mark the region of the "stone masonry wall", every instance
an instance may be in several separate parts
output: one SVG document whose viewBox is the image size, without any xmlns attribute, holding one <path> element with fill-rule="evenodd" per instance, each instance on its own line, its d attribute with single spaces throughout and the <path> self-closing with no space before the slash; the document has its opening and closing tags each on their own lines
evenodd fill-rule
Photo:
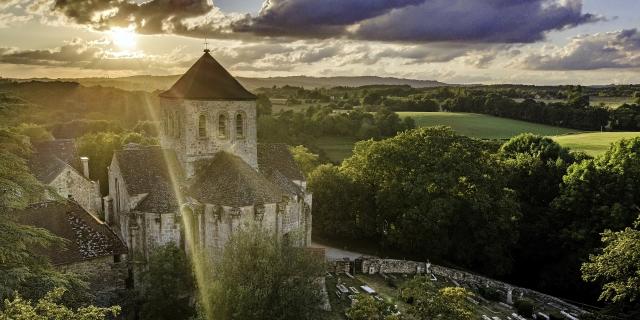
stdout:
<svg viewBox="0 0 640 320">
<path fill-rule="evenodd" d="M 239 156 L 252 167 L 257 168 L 257 146 L 256 105 L 255 101 L 205 101 L 183 100 L 161 99 L 163 126 L 161 137 L 161 144 L 163 148 L 169 148 L 175 150 L 179 160 L 185 169 L 188 178 L 193 176 L 194 172 L 193 163 L 201 159 L 212 158 L 218 151 L 226 151 Z M 206 137 L 199 137 L 199 119 L 202 114 L 206 117 Z M 243 115 L 243 136 L 236 136 L 236 115 Z M 220 134 L 219 118 L 222 114 L 226 117 L 226 128 L 224 136 Z"/>
<path fill-rule="evenodd" d="M 49 185 L 55 189 L 60 196 L 67 198 L 70 196 L 84 209 L 97 217 L 101 210 L 101 196 L 98 183 L 91 181 L 71 167 L 67 166 L 64 171 L 55 178 Z"/>
<path fill-rule="evenodd" d="M 102 306 L 109 306 L 116 302 L 118 297 L 117 292 L 125 289 L 125 282 L 127 275 L 127 269 L 124 263 L 115 263 L 112 255 L 98 258 L 72 264 L 66 265 L 62 265 L 55 267 L 62 272 L 72 272 L 86 277 L 92 294 L 96 295 L 96 304 Z"/>
</svg>

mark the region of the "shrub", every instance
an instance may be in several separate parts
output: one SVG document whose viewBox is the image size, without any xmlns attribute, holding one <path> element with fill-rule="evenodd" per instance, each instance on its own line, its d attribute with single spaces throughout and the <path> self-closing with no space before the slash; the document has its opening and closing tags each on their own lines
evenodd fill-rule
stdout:
<svg viewBox="0 0 640 320">
<path fill-rule="evenodd" d="M 534 310 L 534 305 L 532 301 L 528 299 L 520 299 L 515 301 L 514 306 L 518 314 L 524 317 L 532 317 Z"/>
</svg>

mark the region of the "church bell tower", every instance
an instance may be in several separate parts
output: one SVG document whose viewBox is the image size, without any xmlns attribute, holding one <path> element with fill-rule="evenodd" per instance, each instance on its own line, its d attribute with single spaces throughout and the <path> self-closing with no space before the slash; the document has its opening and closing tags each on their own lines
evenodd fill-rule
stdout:
<svg viewBox="0 0 640 320">
<path fill-rule="evenodd" d="M 195 175 L 195 163 L 200 160 L 211 159 L 220 151 L 225 151 L 239 157 L 256 170 L 258 169 L 257 156 L 256 97 L 248 91 L 221 65 L 212 56 L 207 48 L 204 53 L 194 65 L 168 90 L 160 94 L 160 116 L 162 120 L 161 146 L 175 151 L 188 179 Z"/>
</svg>

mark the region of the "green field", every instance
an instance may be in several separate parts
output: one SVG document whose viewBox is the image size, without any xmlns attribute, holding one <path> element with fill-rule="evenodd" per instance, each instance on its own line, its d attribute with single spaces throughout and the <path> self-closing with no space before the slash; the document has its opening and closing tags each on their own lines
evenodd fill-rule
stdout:
<svg viewBox="0 0 640 320">
<path fill-rule="evenodd" d="M 415 120 L 418 127 L 443 125 L 453 128 L 458 134 L 485 139 L 508 139 L 520 133 L 528 132 L 540 135 L 550 136 L 560 144 L 573 150 L 582 151 L 590 155 L 594 156 L 606 151 L 611 143 L 623 138 L 640 136 L 640 132 L 580 132 L 575 130 L 545 125 L 478 114 L 462 113 L 428 112 L 398 112 L 401 117 L 411 116 Z M 323 137 L 318 140 L 317 145 L 324 151 L 331 161 L 338 162 L 351 155 L 355 139 L 347 137 Z"/>
<path fill-rule="evenodd" d="M 317 140 L 317 146 L 323 150 L 326 154 L 329 159 L 333 162 L 340 162 L 351 155 L 354 145 L 357 140 L 353 138 L 347 137 L 322 137 Z"/>
<path fill-rule="evenodd" d="M 594 132 L 590 133 L 573 134 L 553 137 L 553 139 L 562 145 L 576 151 L 582 151 L 590 155 L 595 156 L 604 152 L 608 149 L 611 143 L 624 138 L 640 137 L 640 132 Z"/>
<path fill-rule="evenodd" d="M 522 121 L 477 114 L 467 113 L 433 112 L 399 112 L 400 117 L 411 117 L 416 121 L 416 126 L 421 127 L 435 126 L 440 125 L 449 126 L 459 134 L 471 137 L 486 139 L 508 139 L 518 134 L 528 132 L 541 135 L 550 136 L 560 135 L 579 132 L 574 130 Z"/>
</svg>

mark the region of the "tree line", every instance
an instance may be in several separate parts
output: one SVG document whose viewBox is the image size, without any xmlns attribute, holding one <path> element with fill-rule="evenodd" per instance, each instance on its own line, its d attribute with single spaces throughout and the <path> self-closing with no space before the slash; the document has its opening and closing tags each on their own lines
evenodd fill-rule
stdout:
<svg viewBox="0 0 640 320">
<path fill-rule="evenodd" d="M 446 127 L 414 129 L 382 141 L 365 141 L 357 143 L 353 155 L 340 165 L 321 165 L 309 173 L 309 187 L 314 195 L 314 235 L 345 244 L 355 241 L 375 244 L 381 253 L 432 261 L 469 269 L 559 296 L 594 303 L 600 291 L 599 285 L 604 285 L 608 293 L 602 296 L 609 302 L 620 292 L 626 304 L 614 304 L 624 312 L 639 311 L 637 301 L 623 288 L 606 283 L 620 283 L 634 278 L 611 275 L 612 270 L 604 263 L 614 258 L 599 258 L 601 248 L 617 239 L 607 233 L 602 243 L 600 234 L 608 230 L 622 230 L 632 226 L 640 213 L 637 203 L 640 199 L 640 139 L 622 140 L 612 145 L 609 151 L 596 159 L 565 149 L 550 139 L 529 134 L 518 135 L 502 145 L 457 135 Z M 637 259 L 624 262 L 628 263 L 626 275 L 640 269 Z M 594 260 L 584 268 L 584 283 L 581 266 L 590 259 Z M 625 254 L 638 254 L 636 245 L 634 251 Z M 637 287 L 631 290 L 639 294 Z"/>
</svg>

